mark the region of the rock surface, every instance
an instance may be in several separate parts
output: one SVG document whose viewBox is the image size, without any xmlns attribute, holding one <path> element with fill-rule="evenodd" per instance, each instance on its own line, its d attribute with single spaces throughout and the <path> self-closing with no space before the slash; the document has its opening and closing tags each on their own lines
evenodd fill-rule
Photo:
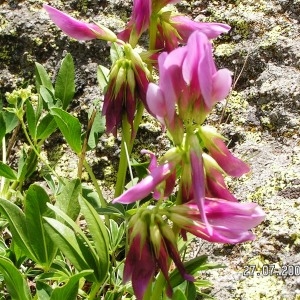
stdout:
<svg viewBox="0 0 300 300">
<path fill-rule="evenodd" d="M 210 294 L 217 299 L 300 299 L 300 276 L 293 276 L 293 272 L 300 269 L 300 142 L 300 42 L 299 31 L 300 0 L 214 1 L 182 1 L 177 6 L 178 10 L 199 21 L 214 21 L 228 23 L 233 27 L 230 33 L 214 42 L 215 54 L 219 67 L 227 67 L 233 72 L 235 81 L 234 90 L 226 103 L 220 103 L 208 121 L 217 126 L 228 139 L 231 149 L 250 164 L 252 172 L 238 180 L 228 179 L 228 184 L 241 201 L 251 201 L 259 203 L 267 213 L 265 222 L 255 229 L 257 239 L 253 242 L 234 246 L 214 245 L 196 240 L 200 254 L 209 253 L 211 262 L 224 263 L 228 268 L 207 272 L 206 277 L 212 280 L 215 285 Z M 35 61 L 42 63 L 54 78 L 60 61 L 66 52 L 70 52 L 75 60 L 76 70 L 76 98 L 72 108 L 80 107 L 80 112 L 84 117 L 91 101 L 102 97 L 96 82 L 96 68 L 98 64 L 109 66 L 108 56 L 109 49 L 106 43 L 97 40 L 86 43 L 77 42 L 68 38 L 53 25 L 42 7 L 43 2 L 38 0 L 24 1 L 0 1 L 0 99 L 5 99 L 5 93 L 21 86 L 27 82 L 32 83 Z M 85 20 L 96 20 L 116 31 L 120 30 L 130 13 L 131 4 L 127 1 L 111 0 L 86 0 L 70 1 L 49 1 L 49 4 Z M 109 137 L 105 137 L 99 145 L 93 167 L 99 180 L 107 179 L 111 171 L 111 163 L 118 155 L 118 148 Z M 158 147 L 163 151 L 165 144 L 161 139 L 158 129 L 145 117 L 136 147 L 139 149 L 151 142 L 153 148 Z M 271 266 L 287 265 L 291 266 L 289 276 L 257 275 Z M 250 276 L 247 273 L 249 265 L 256 265 L 256 273 Z"/>
</svg>

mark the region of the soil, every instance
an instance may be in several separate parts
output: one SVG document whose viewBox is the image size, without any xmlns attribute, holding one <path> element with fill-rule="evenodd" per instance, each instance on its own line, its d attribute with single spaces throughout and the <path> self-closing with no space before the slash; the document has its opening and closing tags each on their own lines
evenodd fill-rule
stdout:
<svg viewBox="0 0 300 300">
<path fill-rule="evenodd" d="M 249 163 L 252 172 L 239 179 L 226 178 L 229 187 L 242 202 L 252 201 L 261 205 L 266 213 L 266 220 L 253 231 L 257 237 L 255 241 L 237 245 L 218 245 L 195 240 L 196 254 L 208 254 L 211 262 L 221 263 L 228 267 L 208 272 L 202 276 L 211 280 L 215 286 L 208 292 L 217 299 L 300 299 L 300 209 L 300 42 L 299 31 L 300 0 L 214 1 L 181 1 L 177 6 L 178 10 L 199 21 L 227 23 L 232 26 L 230 33 L 214 41 L 215 57 L 219 68 L 226 67 L 232 71 L 235 82 L 233 91 L 226 102 L 218 104 L 208 123 L 216 126 L 228 138 L 229 146 L 234 153 Z M 96 69 L 99 64 L 109 66 L 109 48 L 106 43 L 98 40 L 84 43 L 72 40 L 59 31 L 49 19 L 39 0 L 17 1 L 0 1 L 0 99 L 5 100 L 5 94 L 27 83 L 33 84 L 34 62 L 39 62 L 55 77 L 60 61 L 68 51 L 72 54 L 76 67 L 76 94 L 72 108 L 84 122 L 90 103 L 103 98 L 96 81 Z M 110 0 L 99 0 L 61 1 L 55 0 L 47 3 L 80 18 L 100 22 L 116 32 L 121 29 L 130 14 L 130 1 Z M 107 196 L 110 197 L 110 186 L 107 182 L 113 183 L 115 162 L 119 154 L 118 142 L 108 136 L 103 136 L 95 152 L 89 157 L 100 183 L 106 182 Z M 169 144 L 162 137 L 159 126 L 145 115 L 135 148 L 135 153 L 151 144 L 151 150 L 165 151 Z M 55 139 L 49 142 L 49 157 L 54 147 L 59 148 L 61 155 L 66 157 L 57 168 L 67 175 L 73 167 L 70 153 L 66 153 L 62 143 Z M 270 274 L 273 265 L 284 272 L 284 266 L 290 266 L 289 271 L 281 276 Z"/>
</svg>

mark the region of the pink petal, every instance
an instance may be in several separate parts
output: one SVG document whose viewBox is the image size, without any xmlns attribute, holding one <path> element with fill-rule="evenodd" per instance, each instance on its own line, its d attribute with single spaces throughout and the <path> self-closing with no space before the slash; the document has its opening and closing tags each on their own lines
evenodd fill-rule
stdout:
<svg viewBox="0 0 300 300">
<path fill-rule="evenodd" d="M 99 36 L 95 33 L 99 32 L 100 35 L 103 34 L 102 30 L 98 26 L 94 24 L 90 24 L 82 21 L 79 21 L 65 13 L 62 12 L 48 5 L 44 4 L 43 7 L 48 13 L 51 19 L 63 32 L 69 36 L 78 40 L 90 40 L 95 39 Z"/>
<path fill-rule="evenodd" d="M 213 89 L 212 92 L 212 98 L 216 101 L 220 101 L 226 98 L 230 91 L 232 82 L 231 72 L 229 70 L 225 69 L 220 69 L 213 75 L 212 80 Z"/>
</svg>

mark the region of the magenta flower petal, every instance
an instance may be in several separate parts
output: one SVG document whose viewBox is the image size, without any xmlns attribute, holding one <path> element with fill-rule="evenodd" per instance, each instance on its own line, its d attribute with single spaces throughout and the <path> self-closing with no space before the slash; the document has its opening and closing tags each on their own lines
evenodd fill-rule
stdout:
<svg viewBox="0 0 300 300">
<path fill-rule="evenodd" d="M 187 17 L 179 15 L 175 16 L 172 16 L 171 19 L 172 22 L 183 42 L 186 43 L 189 37 L 193 32 L 197 30 L 201 32 L 206 35 L 209 39 L 213 39 L 219 36 L 220 34 L 225 33 L 229 31 L 231 27 L 229 25 L 221 23 L 215 23 L 197 22 L 192 20 Z"/>
<path fill-rule="evenodd" d="M 149 241 L 147 241 L 141 246 L 141 239 L 139 235 L 134 237 L 132 242 L 128 253 L 126 257 L 124 269 L 123 281 L 126 282 L 131 279 L 134 292 L 138 300 L 142 300 L 147 287 L 155 274 L 156 266 L 155 258 L 153 256 L 152 251 L 150 247 Z"/>
<path fill-rule="evenodd" d="M 81 21 L 79 21 L 65 13 L 62 12 L 48 5 L 44 4 L 43 7 L 48 13 L 51 19 L 64 33 L 73 38 L 79 40 L 90 40 L 98 38 L 99 35 L 103 35 L 103 32 L 97 25 L 88 23 Z"/>
<path fill-rule="evenodd" d="M 212 80 L 212 97 L 214 101 L 220 101 L 226 98 L 229 93 L 231 88 L 232 82 L 231 72 L 227 69 L 220 69 L 213 75 Z"/>
<path fill-rule="evenodd" d="M 232 202 L 221 199 L 206 198 L 205 203 L 205 211 L 207 218 L 213 229 L 212 233 L 209 233 L 205 225 L 201 222 L 199 222 L 200 215 L 195 202 L 191 202 L 184 205 L 190 209 L 185 213 L 189 221 L 194 220 L 193 224 L 188 223 L 183 229 L 186 230 L 199 237 L 207 240 L 211 242 L 230 243 L 232 244 L 239 243 L 255 239 L 254 234 L 249 230 L 262 222 L 265 218 L 265 214 L 261 208 L 255 203 L 244 203 Z M 176 222 L 176 218 L 174 218 L 173 222 Z"/>
<path fill-rule="evenodd" d="M 191 165 L 192 173 L 192 180 L 193 194 L 195 201 L 196 202 L 200 212 L 201 218 L 210 234 L 212 233 L 212 229 L 207 219 L 204 207 L 205 193 L 205 181 L 203 165 L 202 157 L 201 153 L 196 153 L 195 151 L 191 151 L 190 154 Z"/>
<path fill-rule="evenodd" d="M 208 150 L 210 154 L 217 162 L 220 166 L 228 175 L 236 177 L 239 177 L 249 172 L 250 170 L 249 166 L 244 162 L 238 158 L 233 155 L 229 150 L 223 141 L 219 138 L 213 138 L 212 141 L 215 145 L 213 146 L 208 148 Z"/>
<path fill-rule="evenodd" d="M 173 169 L 173 166 L 170 162 L 165 164 L 161 165 L 154 169 L 150 174 L 137 184 L 126 191 L 121 195 L 113 200 L 113 203 L 117 203 L 115 202 L 126 204 L 133 203 L 133 202 L 141 200 L 147 196 L 153 191 L 155 190 L 156 186 L 166 179 L 170 174 Z"/>
</svg>

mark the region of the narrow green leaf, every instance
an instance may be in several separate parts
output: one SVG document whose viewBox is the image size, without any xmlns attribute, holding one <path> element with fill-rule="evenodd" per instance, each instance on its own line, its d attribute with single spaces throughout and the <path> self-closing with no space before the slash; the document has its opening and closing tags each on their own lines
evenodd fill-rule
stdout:
<svg viewBox="0 0 300 300">
<path fill-rule="evenodd" d="M 30 242 L 28 238 L 27 228 L 25 227 L 26 221 L 25 216 L 21 209 L 18 206 L 7 200 L 0 198 L 0 209 L 1 213 L 5 216 L 9 223 L 9 227 L 12 234 L 13 240 L 23 252 L 26 255 L 35 261 L 35 258 L 31 251 Z"/>
<path fill-rule="evenodd" d="M 33 107 L 30 100 L 27 99 L 26 102 L 26 115 L 28 127 L 29 132 L 32 138 L 35 140 L 36 136 L 36 128 L 37 122 L 38 120 Z"/>
<path fill-rule="evenodd" d="M 50 78 L 45 69 L 42 65 L 36 62 L 35 65 L 35 78 L 37 91 L 39 92 L 40 88 L 41 85 L 45 86 L 48 89 L 53 93 L 54 93 L 54 89 Z"/>
<path fill-rule="evenodd" d="M 67 142 L 73 151 L 78 155 L 81 151 L 81 126 L 79 120 L 75 117 L 60 108 L 51 108 L 51 113 L 54 117 L 57 124 L 57 125 L 65 138 Z"/>
<path fill-rule="evenodd" d="M 10 260 L 4 257 L 0 257 L 0 272 L 3 276 L 6 284 L 7 290 L 11 299 L 16 300 L 27 300 L 32 299 L 29 288 L 25 280 L 22 275 L 19 271 L 12 263 Z"/>
<path fill-rule="evenodd" d="M 79 285 L 79 281 L 82 277 L 86 277 L 94 272 L 91 270 L 85 270 L 70 277 L 68 281 L 63 287 L 59 287 L 53 290 L 50 300 L 60 300 L 64 299 L 71 300 L 76 300 L 77 298 Z"/>
<path fill-rule="evenodd" d="M 54 118 L 51 114 L 48 114 L 42 118 L 39 123 L 37 127 L 37 131 L 36 136 L 37 140 L 44 140 L 48 138 L 57 128 L 57 126 L 56 122 Z"/>
<path fill-rule="evenodd" d="M 81 206 L 81 210 L 85 218 L 91 235 L 93 239 L 96 250 L 99 258 L 100 266 L 100 276 L 98 279 L 99 282 L 103 282 L 107 275 L 109 267 L 109 238 L 106 226 L 96 211 L 89 202 L 82 197 L 79 197 L 79 201 Z"/>
<path fill-rule="evenodd" d="M 34 184 L 29 187 L 26 195 L 25 202 L 25 215 L 26 221 L 27 231 L 31 233 L 34 232 L 34 234 L 29 234 L 29 238 L 31 245 L 32 250 L 35 254 L 38 263 L 44 267 L 48 269 L 50 266 L 57 252 L 57 248 L 54 244 L 46 231 L 45 231 L 42 216 L 51 217 L 55 217 L 55 213 L 46 206 L 49 201 L 49 197 L 42 187 Z"/>
<path fill-rule="evenodd" d="M 206 255 L 202 255 L 202 256 L 197 257 L 189 261 L 184 263 L 185 269 L 187 273 L 192 275 L 197 271 L 205 264 L 207 260 L 207 256 Z M 170 281 L 171 285 L 173 288 L 177 286 L 183 282 L 184 280 L 178 270 L 179 269 L 175 269 L 170 275 Z"/>
<path fill-rule="evenodd" d="M 74 179 L 66 183 L 61 192 L 56 198 L 56 203 L 55 205 L 73 220 L 76 220 L 79 214 L 80 210 L 79 202 L 78 201 L 78 197 L 81 191 L 81 184 L 79 179 Z"/>
<path fill-rule="evenodd" d="M 97 69 L 97 78 L 99 86 L 101 90 L 101 91 L 105 91 L 108 83 L 109 75 L 109 69 L 101 65 L 99 65 Z"/>
<path fill-rule="evenodd" d="M 0 161 L 0 176 L 5 177 L 5 178 L 13 180 L 17 180 L 17 173 L 7 165 L 4 163 Z"/>
<path fill-rule="evenodd" d="M 100 268 L 99 259 L 96 252 L 95 253 L 94 247 L 78 225 L 68 216 L 62 211 L 58 208 L 50 204 L 47 204 L 49 208 L 53 210 L 61 220 L 63 220 L 67 226 L 75 232 L 77 241 L 81 246 L 82 255 L 85 261 L 89 266 L 89 268 L 94 270 L 94 278 L 98 278 L 95 280 L 98 282 Z"/>
<path fill-rule="evenodd" d="M 57 104 L 57 100 L 55 98 L 53 94 L 49 89 L 44 86 L 40 86 L 40 90 L 39 92 L 42 98 L 46 104 L 48 108 L 49 109 L 55 106 L 59 106 Z"/>
<path fill-rule="evenodd" d="M 63 109 L 66 109 L 73 98 L 73 97 L 75 93 L 75 75 L 74 64 L 72 56 L 68 53 L 62 61 L 61 67 L 57 76 L 55 84 L 55 97 L 61 100 L 63 105 Z"/>
<path fill-rule="evenodd" d="M 51 218 L 43 217 L 46 222 L 44 225 L 46 229 L 52 240 L 66 257 L 74 266 L 78 271 L 83 271 L 91 268 L 86 260 L 86 257 L 89 253 L 91 257 L 92 256 L 91 252 L 85 243 L 76 235 L 72 229 L 58 221 Z M 97 281 L 94 274 L 88 276 L 89 280 L 93 281 Z"/>
</svg>

